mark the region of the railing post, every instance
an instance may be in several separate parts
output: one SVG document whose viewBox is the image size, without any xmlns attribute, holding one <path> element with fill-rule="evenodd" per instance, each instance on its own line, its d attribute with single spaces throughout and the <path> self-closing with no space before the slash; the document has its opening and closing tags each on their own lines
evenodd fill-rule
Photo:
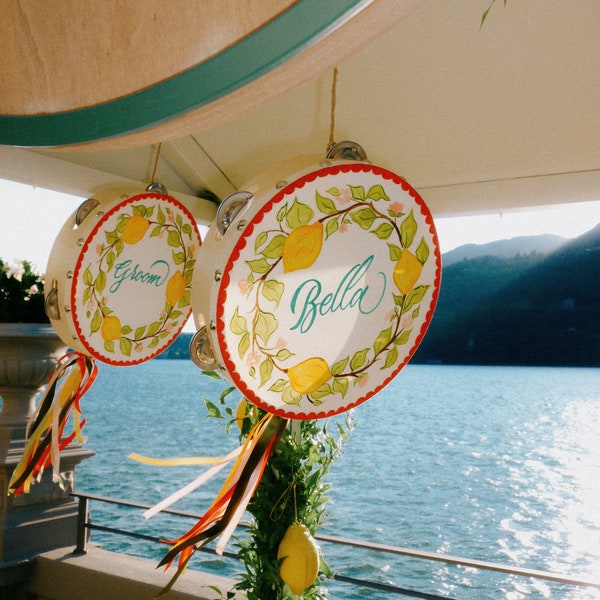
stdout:
<svg viewBox="0 0 600 600">
<path fill-rule="evenodd" d="M 85 554 L 87 550 L 88 530 L 87 532 L 88 509 L 88 498 L 84 496 L 78 496 L 78 509 L 77 524 L 76 543 L 76 547 L 73 553 L 76 554 Z"/>
</svg>

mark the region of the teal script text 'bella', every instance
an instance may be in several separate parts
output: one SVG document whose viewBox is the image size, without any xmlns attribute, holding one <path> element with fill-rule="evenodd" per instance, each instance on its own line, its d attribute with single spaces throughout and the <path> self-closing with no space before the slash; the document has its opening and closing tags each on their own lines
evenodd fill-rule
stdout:
<svg viewBox="0 0 600 600">
<path fill-rule="evenodd" d="M 339 311 L 344 311 L 356 307 L 361 314 L 366 315 L 375 311 L 383 299 L 386 287 L 386 275 L 382 272 L 377 273 L 383 280 L 382 290 L 377 297 L 377 292 L 370 292 L 370 286 L 363 283 L 366 276 L 374 260 L 375 256 L 371 255 L 362 262 L 351 267 L 341 280 L 333 292 L 324 292 L 322 283 L 318 280 L 313 278 L 305 281 L 297 288 L 293 295 L 290 306 L 292 314 L 298 314 L 298 319 L 291 329 L 298 329 L 302 333 L 308 332 L 313 325 L 318 315 L 322 316 Z"/>
</svg>

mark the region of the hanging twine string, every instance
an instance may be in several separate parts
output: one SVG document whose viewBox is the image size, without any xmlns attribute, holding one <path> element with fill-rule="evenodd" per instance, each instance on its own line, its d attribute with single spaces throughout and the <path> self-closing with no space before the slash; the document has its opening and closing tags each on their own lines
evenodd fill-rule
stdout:
<svg viewBox="0 0 600 600">
<path fill-rule="evenodd" d="M 327 152 L 335 145 L 334 137 L 335 125 L 335 117 L 337 97 L 337 89 L 338 69 L 336 66 L 333 71 L 333 75 L 331 95 L 330 120 L 329 143 L 328 142 Z"/>
<path fill-rule="evenodd" d="M 158 145 L 154 166 L 151 179 L 151 184 L 152 184 L 156 183 L 155 179 L 157 171 L 158 164 L 161 152 L 162 147 L 162 143 L 161 141 Z"/>
</svg>

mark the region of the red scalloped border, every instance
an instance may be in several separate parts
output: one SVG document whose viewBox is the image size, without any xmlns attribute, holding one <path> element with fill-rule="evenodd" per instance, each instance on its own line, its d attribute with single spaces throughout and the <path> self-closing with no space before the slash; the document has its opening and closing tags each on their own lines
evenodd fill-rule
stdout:
<svg viewBox="0 0 600 600">
<path fill-rule="evenodd" d="M 172 344 L 182 331 L 192 311 L 192 307 L 190 306 L 180 328 L 176 332 L 173 336 L 166 338 L 167 343 L 162 345 L 151 355 L 135 360 L 112 360 L 99 352 L 88 343 L 84 335 L 77 313 L 75 300 L 78 277 L 82 266 L 83 258 L 96 235 L 101 228 L 112 215 L 122 209 L 124 206 L 150 198 L 163 201 L 174 206 L 187 218 L 196 234 L 199 248 L 201 244 L 201 240 L 195 219 L 189 210 L 177 200 L 167 195 L 155 193 L 143 193 L 128 198 L 117 204 L 103 215 L 87 237 L 79 253 L 72 280 L 70 302 L 72 309 L 73 321 L 78 339 L 92 356 L 102 362 L 114 366 L 132 366 L 146 362 L 156 357 Z"/>
<path fill-rule="evenodd" d="M 365 402 L 390 383 L 411 359 L 421 342 L 430 324 L 438 300 L 441 277 L 441 256 L 437 234 L 431 213 L 418 192 L 405 180 L 396 174 L 384 168 L 364 163 L 343 164 L 325 167 L 302 176 L 281 189 L 263 206 L 246 226 L 231 253 L 224 269 L 217 295 L 216 326 L 217 338 L 224 364 L 235 386 L 254 404 L 266 411 L 284 418 L 304 420 L 326 418 L 345 412 Z M 230 284 L 230 273 L 234 264 L 240 257 L 241 251 L 245 248 L 248 237 L 252 235 L 255 227 L 260 224 L 267 213 L 287 195 L 322 177 L 350 172 L 355 173 L 369 172 L 391 181 L 400 186 L 416 201 L 427 224 L 434 243 L 435 269 L 434 290 L 429 310 L 418 334 L 406 357 L 382 383 L 352 403 L 329 411 L 298 413 L 275 408 L 264 402 L 248 387 L 236 369 L 236 363 L 232 359 L 223 335 L 224 325 L 224 307 L 227 297 L 227 289 Z"/>
</svg>

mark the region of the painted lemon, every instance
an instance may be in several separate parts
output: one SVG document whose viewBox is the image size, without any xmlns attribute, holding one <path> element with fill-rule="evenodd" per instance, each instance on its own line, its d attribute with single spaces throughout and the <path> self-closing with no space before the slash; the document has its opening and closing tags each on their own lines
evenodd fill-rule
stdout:
<svg viewBox="0 0 600 600">
<path fill-rule="evenodd" d="M 144 236 L 150 224 L 147 219 L 139 215 L 132 215 L 127 221 L 121 235 L 121 240 L 129 245 L 133 245 L 139 242 Z"/>
<path fill-rule="evenodd" d="M 101 335 L 104 340 L 108 342 L 113 341 L 121 337 L 121 324 L 118 316 L 108 315 L 104 316 L 100 331 Z"/>
<path fill-rule="evenodd" d="M 318 221 L 310 225 L 302 225 L 292 230 L 283 243 L 282 251 L 283 269 L 285 273 L 310 267 L 317 259 L 321 251 L 323 236 L 323 224 Z"/>
<path fill-rule="evenodd" d="M 399 260 L 397 261 L 393 271 L 393 279 L 396 286 L 403 296 L 410 291 L 421 275 L 422 269 L 422 265 L 414 254 L 406 250 L 402 250 Z"/>
<path fill-rule="evenodd" d="M 304 394 L 310 394 L 315 391 L 330 379 L 332 375 L 328 364 L 322 357 L 311 357 L 290 368 L 287 373 L 291 386 L 297 393 Z"/>
<path fill-rule="evenodd" d="M 299 523 L 294 523 L 287 530 L 279 546 L 277 558 L 281 560 L 279 572 L 281 578 L 295 595 L 299 595 L 314 582 L 318 574 L 319 562 L 318 546 L 306 526 Z"/>
<path fill-rule="evenodd" d="M 175 306 L 185 291 L 186 283 L 184 276 L 180 271 L 176 271 L 167 283 L 165 294 L 167 303 L 171 306 Z"/>
</svg>

